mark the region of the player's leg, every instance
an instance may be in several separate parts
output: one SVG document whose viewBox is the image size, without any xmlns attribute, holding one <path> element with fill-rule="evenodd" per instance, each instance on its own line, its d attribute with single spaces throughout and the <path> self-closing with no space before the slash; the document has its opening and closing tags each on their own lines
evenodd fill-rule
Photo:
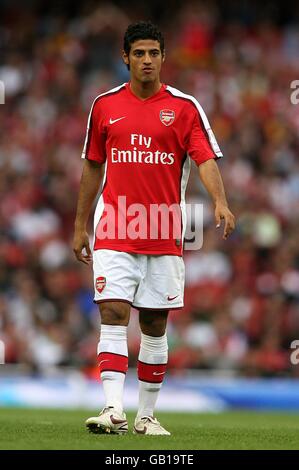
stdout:
<svg viewBox="0 0 299 470">
<path fill-rule="evenodd" d="M 163 435 L 171 434 L 163 428 L 154 416 L 154 410 L 166 371 L 168 356 L 168 349 L 166 331 L 166 327 L 168 314 L 168 310 L 152 310 L 140 309 L 139 314 L 139 319 L 141 331 L 141 342 L 138 360 L 139 398 L 139 405 L 134 427 L 134 433 L 140 434 Z"/>
<path fill-rule="evenodd" d="M 114 407 L 120 415 L 123 411 L 123 392 L 125 377 L 128 367 L 127 327 L 129 322 L 130 314 L 130 305 L 123 302 L 105 302 L 100 305 L 101 325 L 100 340 L 98 346 L 98 361 L 102 383 L 106 400 L 105 407 Z"/>
<path fill-rule="evenodd" d="M 144 434 L 169 434 L 153 417 L 154 409 L 166 370 L 168 358 L 168 352 L 166 330 L 168 311 L 173 309 L 182 308 L 183 304 L 184 280 L 184 265 L 182 257 L 162 255 L 160 256 L 146 256 L 141 265 L 144 274 L 134 297 L 133 306 L 140 310 L 141 344 L 138 365 L 139 389 L 139 407 L 134 432 Z"/>
<path fill-rule="evenodd" d="M 91 418 L 85 424 L 94 432 L 123 432 L 127 430 L 127 423 L 123 413 L 123 387 L 128 364 L 127 335 L 127 327 L 129 320 L 130 308 L 139 279 L 139 272 L 136 266 L 136 256 L 123 252 L 102 249 L 93 251 L 93 258 L 94 284 L 95 290 L 94 301 L 100 305 L 101 325 L 100 339 L 98 347 L 98 358 L 100 371 L 106 402 L 105 407 L 100 416 Z"/>
<path fill-rule="evenodd" d="M 125 414 L 123 412 L 123 393 L 125 377 L 128 367 L 127 328 L 129 322 L 130 314 L 130 304 L 123 302 L 104 302 L 100 304 L 101 325 L 100 340 L 98 346 L 98 360 L 100 372 L 105 398 L 105 406 L 99 416 L 90 418 L 86 421 L 86 425 L 91 432 L 98 433 L 114 433 L 119 434 L 126 433 L 128 429 L 128 425 Z"/>
</svg>

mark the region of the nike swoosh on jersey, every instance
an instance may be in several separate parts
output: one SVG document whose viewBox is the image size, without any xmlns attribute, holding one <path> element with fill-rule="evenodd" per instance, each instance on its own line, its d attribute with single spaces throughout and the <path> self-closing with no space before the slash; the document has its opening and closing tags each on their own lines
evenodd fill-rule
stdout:
<svg viewBox="0 0 299 470">
<path fill-rule="evenodd" d="M 168 296 L 167 299 L 169 301 L 171 301 L 177 298 L 179 296 L 177 295 L 173 297 Z"/>
<path fill-rule="evenodd" d="M 157 372 L 153 372 L 153 375 L 162 375 L 166 373 L 164 372 L 160 372 L 162 373 Z"/>
<path fill-rule="evenodd" d="M 123 117 L 122 117 L 115 119 L 114 120 L 110 118 L 109 123 L 110 125 L 116 123 L 116 122 L 121 120 L 127 117 L 125 116 Z"/>
</svg>

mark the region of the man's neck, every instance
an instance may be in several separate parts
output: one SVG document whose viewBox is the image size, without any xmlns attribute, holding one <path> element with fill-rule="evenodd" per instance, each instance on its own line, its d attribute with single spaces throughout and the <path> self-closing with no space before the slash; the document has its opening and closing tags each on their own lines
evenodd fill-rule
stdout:
<svg viewBox="0 0 299 470">
<path fill-rule="evenodd" d="M 130 85 L 132 92 L 139 98 L 144 100 L 152 96 L 157 93 L 160 89 L 161 88 L 161 84 L 160 80 L 154 81 L 156 82 L 151 82 L 143 83 L 135 80 L 131 80 Z"/>
</svg>

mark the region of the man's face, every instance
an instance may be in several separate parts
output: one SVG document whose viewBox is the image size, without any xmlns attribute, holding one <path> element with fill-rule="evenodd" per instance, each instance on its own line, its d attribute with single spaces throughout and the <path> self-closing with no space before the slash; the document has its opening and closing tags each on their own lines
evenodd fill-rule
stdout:
<svg viewBox="0 0 299 470">
<path fill-rule="evenodd" d="M 164 55 L 162 55 L 159 42 L 155 40 L 148 39 L 144 40 L 138 40 L 131 44 L 129 55 L 123 52 L 123 59 L 126 64 L 130 66 L 131 77 L 143 83 L 152 82 L 159 78 L 162 62 L 164 62 Z"/>
</svg>

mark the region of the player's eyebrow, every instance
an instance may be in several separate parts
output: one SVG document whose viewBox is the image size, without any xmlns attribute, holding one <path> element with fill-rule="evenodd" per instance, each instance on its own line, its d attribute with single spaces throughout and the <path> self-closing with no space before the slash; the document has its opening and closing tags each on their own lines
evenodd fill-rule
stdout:
<svg viewBox="0 0 299 470">
<path fill-rule="evenodd" d="M 146 50 L 144 49 L 139 49 L 137 48 L 132 51 L 133 53 L 136 52 L 146 52 Z M 150 49 L 147 51 L 152 52 L 159 52 L 161 51 L 157 48 L 152 48 L 154 49 Z"/>
</svg>

